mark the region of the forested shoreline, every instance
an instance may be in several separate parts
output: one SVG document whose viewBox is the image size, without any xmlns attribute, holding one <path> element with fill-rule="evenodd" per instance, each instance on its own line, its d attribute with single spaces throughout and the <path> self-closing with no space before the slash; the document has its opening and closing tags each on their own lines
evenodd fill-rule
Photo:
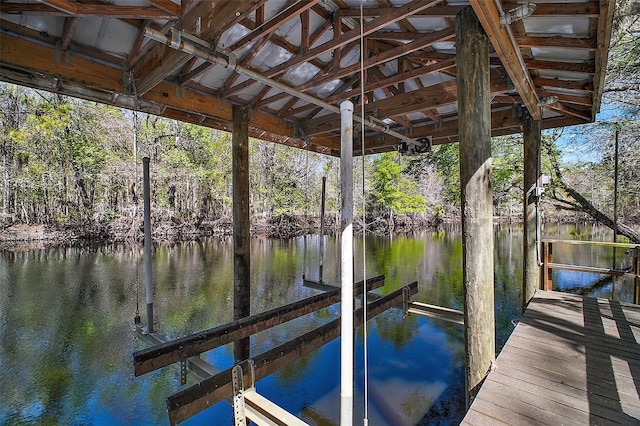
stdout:
<svg viewBox="0 0 640 426">
<path fill-rule="evenodd" d="M 156 239 L 189 239 L 205 235 L 227 235 L 231 229 L 231 140 L 230 133 L 0 82 L 0 168 L 2 187 L 0 194 L 0 241 L 42 239 L 64 243 L 82 240 L 111 241 L 140 240 L 142 235 L 142 157 L 150 157 L 152 214 Z M 597 221 L 640 243 L 640 25 L 638 0 L 620 0 L 616 6 L 600 118 L 594 123 L 542 132 L 541 173 L 552 178 L 540 200 L 540 211 L 545 221 Z M 403 232 L 459 221 L 460 199 L 458 143 L 433 146 L 432 152 L 404 158 L 395 152 L 355 159 L 354 174 L 355 227 L 360 227 L 365 223 L 370 232 Z M 326 216 L 329 233 L 335 228 L 339 214 L 339 159 L 267 142 L 250 139 L 250 213 L 253 233 L 278 237 L 318 231 L 322 178 L 327 179 Z M 523 207 L 523 141 L 520 134 L 492 138 L 492 182 L 495 220 L 520 221 Z"/>
<path fill-rule="evenodd" d="M 64 243 L 78 240 L 111 241 L 140 240 L 142 235 L 142 157 L 150 157 L 152 213 L 155 239 L 178 240 L 231 233 L 231 141 L 229 133 L 3 83 L 0 87 L 2 130 L 2 183 L 1 240 L 42 239 Z M 631 224 L 640 223 L 640 191 L 638 143 L 638 120 L 632 119 L 607 126 L 599 124 L 571 129 L 571 135 L 557 131 L 543 134 L 542 172 L 555 178 L 541 202 L 546 221 L 589 221 L 588 214 L 570 203 L 574 199 L 566 196 L 568 188 L 585 195 L 592 207 L 612 217 L 614 176 L 612 146 L 617 128 L 619 150 L 618 219 Z M 460 211 L 458 144 L 436 145 L 432 152 L 406 158 L 394 152 L 356 159 L 354 169 L 356 227 L 362 227 L 364 211 L 369 232 L 403 232 L 433 227 L 444 221 L 456 222 Z M 326 226 L 331 233 L 339 219 L 339 159 L 258 140 L 250 140 L 250 197 L 252 233 L 274 236 L 291 236 L 318 231 L 322 178 L 326 179 Z M 495 220 L 520 221 L 522 206 L 522 135 L 492 138 L 494 209 Z M 578 150 L 573 159 L 565 155 L 573 149 Z"/>
</svg>

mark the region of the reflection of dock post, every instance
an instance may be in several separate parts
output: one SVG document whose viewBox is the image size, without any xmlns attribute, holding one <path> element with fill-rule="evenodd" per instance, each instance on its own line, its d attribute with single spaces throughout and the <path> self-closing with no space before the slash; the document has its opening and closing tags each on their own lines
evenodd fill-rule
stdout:
<svg viewBox="0 0 640 426">
<path fill-rule="evenodd" d="M 248 109 L 244 107 L 233 105 L 232 147 L 233 227 L 234 261 L 234 321 L 250 315 L 250 233 L 249 210 L 249 163 L 248 140 Z M 249 339 L 245 338 L 234 343 L 234 358 L 236 362 L 248 359 L 250 355 L 249 346 Z"/>
<path fill-rule="evenodd" d="M 353 309 L 354 305 L 353 298 L 353 181 L 353 102 L 345 101 L 340 104 L 341 118 L 341 266 L 341 384 L 340 426 L 347 426 L 353 423 L 353 365 L 354 361 L 353 346 Z"/>
<path fill-rule="evenodd" d="M 524 258 L 522 305 L 524 310 L 540 285 L 540 268 L 538 264 L 537 254 L 539 250 L 539 242 L 536 237 L 538 233 L 537 209 L 536 205 L 539 196 L 538 187 L 540 164 L 541 121 L 533 119 L 527 112 L 523 118 L 524 160 L 524 214 L 523 221 L 524 229 L 523 236 Z"/>
<path fill-rule="evenodd" d="M 458 66 L 457 81 L 458 90 L 460 173 L 463 243 L 464 318 L 466 375 L 466 399 L 468 407 L 477 393 L 495 358 L 495 347 L 493 241 L 491 174 L 491 122 L 489 64 L 490 41 L 472 8 L 466 7 L 456 15 L 456 62 Z"/>
<path fill-rule="evenodd" d="M 149 167 L 150 159 L 147 157 L 143 157 L 143 186 L 144 226 L 144 247 L 145 269 L 145 287 L 147 322 L 147 330 L 150 334 L 154 331 L 153 302 L 152 264 L 151 229 L 150 200 L 150 174 Z"/>
</svg>

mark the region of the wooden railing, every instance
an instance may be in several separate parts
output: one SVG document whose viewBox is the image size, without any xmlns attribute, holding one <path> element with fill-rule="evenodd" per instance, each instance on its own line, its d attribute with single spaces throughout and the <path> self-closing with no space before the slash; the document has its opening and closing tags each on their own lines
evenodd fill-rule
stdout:
<svg viewBox="0 0 640 426">
<path fill-rule="evenodd" d="M 640 244 L 631 244 L 607 242 L 588 241 L 566 240 L 544 239 L 542 242 L 542 251 L 541 255 L 543 264 L 543 268 L 541 288 L 545 290 L 552 290 L 552 269 L 565 270 L 592 273 L 606 275 L 610 275 L 614 281 L 619 278 L 632 278 L 634 281 L 634 303 L 640 304 Z M 558 244 L 604 247 L 611 247 L 614 251 L 614 260 L 616 250 L 621 249 L 625 251 L 625 256 L 630 256 L 632 260 L 630 269 L 620 269 L 578 265 L 553 262 L 553 246 Z"/>
</svg>

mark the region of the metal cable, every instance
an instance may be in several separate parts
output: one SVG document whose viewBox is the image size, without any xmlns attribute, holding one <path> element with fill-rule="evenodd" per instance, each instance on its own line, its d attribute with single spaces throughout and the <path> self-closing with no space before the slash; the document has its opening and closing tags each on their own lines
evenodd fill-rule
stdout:
<svg viewBox="0 0 640 426">
<path fill-rule="evenodd" d="M 364 391 L 364 414 L 363 425 L 368 426 L 368 337 L 367 314 L 367 283 L 366 260 L 366 204 L 365 181 L 365 123 L 361 120 L 361 142 L 362 176 L 362 251 L 363 273 L 363 287 L 362 297 L 363 313 L 363 335 Z M 365 108 L 364 73 L 365 48 L 364 44 L 363 27 L 363 4 L 364 0 L 361 0 L 360 5 L 360 85 L 361 97 L 360 101 L 361 111 L 360 116 L 364 117 Z"/>
</svg>

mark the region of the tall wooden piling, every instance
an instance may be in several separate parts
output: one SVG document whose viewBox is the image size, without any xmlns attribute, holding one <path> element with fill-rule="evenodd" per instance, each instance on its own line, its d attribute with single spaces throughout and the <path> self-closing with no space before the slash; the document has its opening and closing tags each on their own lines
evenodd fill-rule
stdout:
<svg viewBox="0 0 640 426">
<path fill-rule="evenodd" d="M 491 170 L 491 125 L 489 59 L 490 45 L 488 37 L 471 7 L 466 7 L 456 15 L 456 51 L 459 121 L 460 177 L 462 204 L 463 258 L 466 382 L 467 407 L 473 399 L 495 359 L 495 346 L 493 242 Z"/>
<path fill-rule="evenodd" d="M 523 276 L 523 288 L 522 295 L 523 311 L 534 295 L 536 290 L 540 288 L 540 269 L 538 262 L 540 255 L 539 241 L 537 241 L 538 228 L 537 211 L 536 205 L 539 194 L 536 193 L 537 182 L 540 177 L 540 161 L 541 121 L 533 119 L 527 112 L 523 119 L 524 160 L 524 202 L 523 221 L 524 227 L 523 250 L 524 255 Z"/>
<path fill-rule="evenodd" d="M 248 138 L 248 111 L 246 107 L 234 105 L 233 109 L 232 144 L 233 226 L 234 262 L 234 321 L 250 315 L 250 232 L 249 209 L 249 161 Z M 249 347 L 249 339 L 244 339 L 235 343 L 234 348 L 234 359 L 238 362 L 249 358 L 250 354 Z"/>
</svg>

